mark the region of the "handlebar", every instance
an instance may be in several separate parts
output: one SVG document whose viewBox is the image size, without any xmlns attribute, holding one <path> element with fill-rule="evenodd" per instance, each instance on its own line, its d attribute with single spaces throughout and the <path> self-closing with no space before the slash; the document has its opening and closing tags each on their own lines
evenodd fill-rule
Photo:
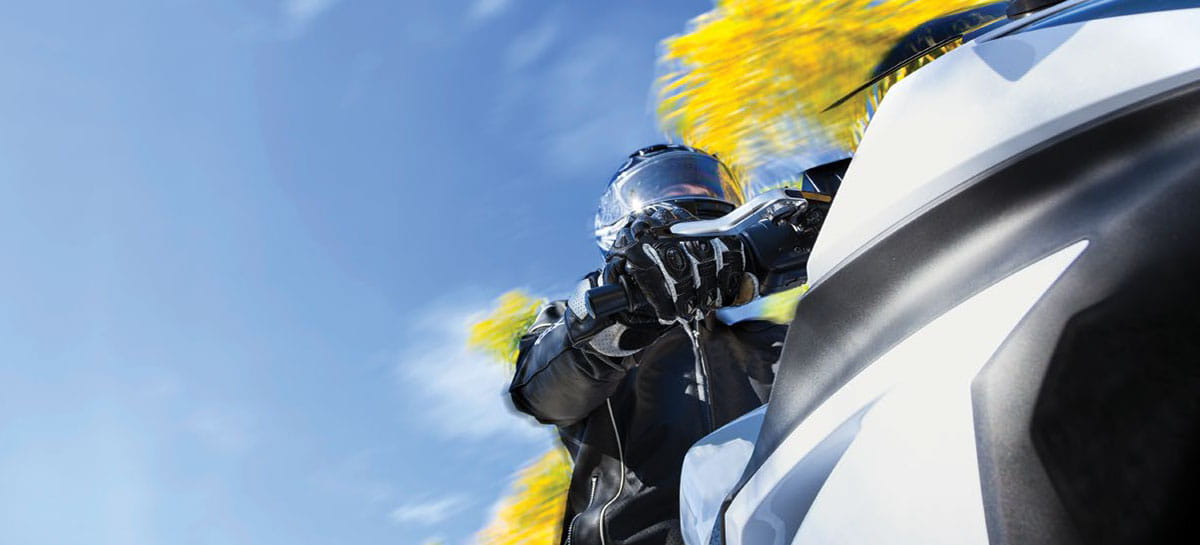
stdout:
<svg viewBox="0 0 1200 545">
<path fill-rule="evenodd" d="M 786 188 L 769 191 L 753 199 L 721 218 L 677 223 L 671 226 L 669 236 L 683 240 L 713 238 L 723 236 L 739 236 L 747 249 L 747 270 L 759 277 L 759 295 L 766 295 L 803 284 L 807 279 L 806 268 L 808 257 L 831 200 L 830 196 Z M 640 294 L 620 277 L 619 282 L 589 289 L 583 297 L 589 314 L 594 317 L 607 317 L 625 311 L 629 311 L 641 305 Z"/>
<path fill-rule="evenodd" d="M 603 285 L 588 290 L 585 296 L 585 300 L 589 311 L 593 316 L 606 317 L 625 311 L 632 310 L 635 306 L 636 294 L 630 292 L 624 283 Z"/>
</svg>

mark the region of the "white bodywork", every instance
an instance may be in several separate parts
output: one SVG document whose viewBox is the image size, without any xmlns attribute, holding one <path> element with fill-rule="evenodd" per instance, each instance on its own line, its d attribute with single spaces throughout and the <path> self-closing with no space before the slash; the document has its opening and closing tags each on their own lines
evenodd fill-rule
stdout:
<svg viewBox="0 0 1200 545">
<path fill-rule="evenodd" d="M 977 462 L 969 383 L 1027 313 L 1088 245 L 1081 240 L 1015 273 L 943 314 L 870 364 L 797 426 L 754 474 L 729 505 L 724 519 L 725 545 L 794 545 L 835 543 L 987 544 Z M 1200 77 L 1200 8 L 1139 14 L 1046 28 L 1010 36 L 1002 30 L 952 51 L 894 86 L 881 104 L 856 153 L 808 264 L 813 286 L 914 215 L 954 193 L 967 182 L 1017 154 L 1101 116 Z M 684 539 L 690 545 L 707 545 L 721 505 L 742 474 L 764 416 L 759 409 L 698 443 L 684 462 L 681 502 Z"/>
<path fill-rule="evenodd" d="M 808 263 L 809 283 L 815 286 L 834 269 L 919 210 L 951 193 L 957 186 L 1018 153 L 1095 118 L 1200 77 L 1200 8 L 1140 14 L 1060 26 L 988 40 L 987 36 L 956 49 L 896 84 L 887 94 L 861 141 Z"/>
<path fill-rule="evenodd" d="M 1020 320 L 1088 245 L 1082 240 L 1015 273 L 949 311 L 880 357 L 830 398 L 785 439 L 731 502 L 725 518 L 726 545 L 776 545 L 818 543 L 910 543 L 960 545 L 987 543 L 977 469 L 969 383 Z M 683 466 L 682 515 L 685 539 L 689 545 L 706 544 L 722 500 L 740 476 L 762 422 L 762 408 L 703 439 L 688 455 Z"/>
<path fill-rule="evenodd" d="M 764 405 L 719 429 L 697 442 L 689 451 L 682 467 L 681 486 L 681 524 L 685 534 L 691 532 L 692 536 L 684 536 L 688 543 L 708 543 L 708 533 L 713 527 L 727 492 L 734 487 L 751 455 L 764 418 L 766 406 Z"/>
<path fill-rule="evenodd" d="M 726 518 L 726 544 L 778 545 L 816 543 L 910 543 L 960 545 L 987 543 L 977 466 L 969 382 L 1027 312 L 1085 248 L 1087 241 L 1080 241 L 1020 271 L 952 309 L 880 357 L 821 406 L 793 432 L 767 460 L 730 505 Z M 796 496 L 808 484 L 807 495 L 815 497 L 794 538 L 787 532 L 776 532 L 803 507 L 792 501 L 772 501 L 772 496 Z"/>
</svg>

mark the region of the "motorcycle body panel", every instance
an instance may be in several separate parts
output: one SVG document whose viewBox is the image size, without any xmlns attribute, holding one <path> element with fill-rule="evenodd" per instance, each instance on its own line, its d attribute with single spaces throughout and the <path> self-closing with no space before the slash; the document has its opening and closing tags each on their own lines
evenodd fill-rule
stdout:
<svg viewBox="0 0 1200 545">
<path fill-rule="evenodd" d="M 917 71 L 891 88 L 863 137 L 809 262 L 812 289 L 803 297 L 785 345 L 769 406 L 699 442 L 685 459 L 682 498 L 685 541 L 690 545 L 755 545 L 832 543 L 1134 543 L 1165 539 L 1184 526 L 1199 474 L 1191 465 L 1200 453 L 1200 345 L 1185 332 L 1200 329 L 1200 146 L 1200 8 L 1157 10 L 1034 28 L 1036 18 L 983 35 Z M 1064 16 L 1089 4 L 1076 2 L 1055 11 Z"/>
<path fill-rule="evenodd" d="M 892 86 L 868 127 L 843 180 L 836 205 L 830 210 L 809 262 L 809 283 L 814 286 L 844 261 L 875 242 L 900 223 L 954 191 L 956 187 L 1017 154 L 1105 114 L 1200 78 L 1200 41 L 1200 8 L 1108 18 L 995 37 L 984 36 L 952 51 Z"/>
</svg>

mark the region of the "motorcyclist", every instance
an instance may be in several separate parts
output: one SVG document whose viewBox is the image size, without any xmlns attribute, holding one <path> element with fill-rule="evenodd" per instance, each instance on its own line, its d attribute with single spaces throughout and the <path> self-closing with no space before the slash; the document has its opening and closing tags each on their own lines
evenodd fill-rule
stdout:
<svg viewBox="0 0 1200 545">
<path fill-rule="evenodd" d="M 684 453 L 696 440 L 767 401 L 786 327 L 755 319 L 728 325 L 715 318 L 715 309 L 747 303 L 757 293 L 758 279 L 745 270 L 746 254 L 737 236 L 682 242 L 659 236 L 663 228 L 680 221 L 721 217 L 743 201 L 743 191 L 730 170 L 712 155 L 680 145 L 657 145 L 635 151 L 612 177 L 596 216 L 596 238 L 606 259 L 604 269 L 588 274 L 570 299 L 547 304 L 522 340 L 510 395 L 515 406 L 543 423 L 556 425 L 575 463 L 561 533 L 562 543 L 586 545 L 644 545 L 682 542 L 679 530 L 679 477 Z M 589 287 L 626 281 L 645 303 L 608 319 L 591 316 L 582 296 Z"/>
</svg>

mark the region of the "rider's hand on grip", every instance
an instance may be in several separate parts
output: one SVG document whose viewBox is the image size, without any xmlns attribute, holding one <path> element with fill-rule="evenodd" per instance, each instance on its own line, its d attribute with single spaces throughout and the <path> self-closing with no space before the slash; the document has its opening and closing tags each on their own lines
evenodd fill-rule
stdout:
<svg viewBox="0 0 1200 545">
<path fill-rule="evenodd" d="M 683 319 L 699 318 L 713 309 L 740 303 L 745 269 L 745 256 L 741 241 L 736 237 L 682 240 L 671 236 L 668 230 L 671 224 L 697 219 L 691 213 L 677 206 L 663 203 L 653 205 L 632 214 L 626 225 L 617 235 L 606 269 L 616 274 L 625 273 L 659 322 L 667 325 Z M 633 320 L 639 316 L 626 316 Z"/>
</svg>

